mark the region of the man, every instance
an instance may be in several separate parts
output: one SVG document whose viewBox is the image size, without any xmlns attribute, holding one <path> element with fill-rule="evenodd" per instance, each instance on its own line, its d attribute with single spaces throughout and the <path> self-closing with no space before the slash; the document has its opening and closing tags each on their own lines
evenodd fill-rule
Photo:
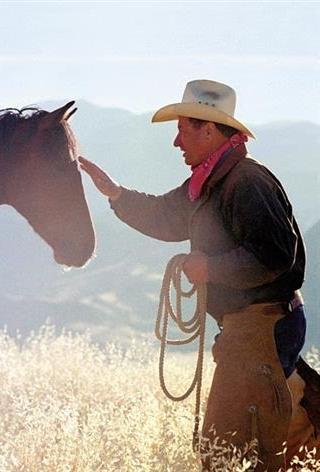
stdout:
<svg viewBox="0 0 320 472">
<path fill-rule="evenodd" d="M 192 171 L 192 176 L 179 187 L 161 196 L 148 195 L 122 187 L 111 179 L 105 172 L 84 158 L 80 158 L 81 166 L 92 178 L 98 189 L 109 198 L 111 206 L 119 218 L 135 229 L 154 238 L 167 241 L 190 240 L 191 250 L 184 263 L 183 270 L 191 283 L 207 283 L 207 312 L 217 320 L 221 330 L 213 349 L 216 367 L 203 427 L 204 447 L 203 463 L 205 470 L 210 470 L 210 445 L 215 434 L 242 447 L 254 437 L 258 439 L 263 469 L 276 470 L 283 465 L 282 444 L 287 440 L 287 459 L 291 458 L 303 443 L 310 446 L 316 445 L 315 430 L 300 402 L 303 395 L 304 382 L 296 372 L 296 364 L 305 339 L 305 319 L 302 299 L 299 290 L 304 280 L 305 258 L 304 245 L 288 199 L 279 181 L 262 165 L 248 156 L 245 143 L 254 134 L 234 116 L 236 97 L 234 90 L 225 84 L 206 80 L 195 80 L 187 84 L 181 103 L 172 104 L 158 110 L 153 117 L 154 122 L 178 120 L 178 132 L 173 145 L 181 149 L 186 164 Z M 230 439 L 230 431 L 235 433 Z"/>
</svg>

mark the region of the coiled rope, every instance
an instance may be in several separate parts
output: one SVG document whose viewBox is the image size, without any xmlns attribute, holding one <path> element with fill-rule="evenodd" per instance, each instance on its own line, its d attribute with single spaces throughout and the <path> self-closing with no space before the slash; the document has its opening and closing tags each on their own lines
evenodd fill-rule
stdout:
<svg viewBox="0 0 320 472">
<path fill-rule="evenodd" d="M 182 289 L 181 277 L 186 254 L 178 254 L 168 262 L 163 279 L 156 322 L 155 333 L 160 342 L 159 373 L 161 387 L 165 395 L 170 399 L 174 401 L 183 401 L 196 389 L 195 419 L 193 435 L 193 450 L 198 452 L 200 444 L 199 428 L 200 420 L 200 412 L 201 392 L 203 365 L 205 329 L 206 303 L 207 295 L 205 283 L 197 285 L 193 285 L 189 292 Z M 188 389 L 183 394 L 176 396 L 169 392 L 165 382 L 164 374 L 165 352 L 166 345 L 182 345 L 190 343 L 196 339 L 199 336 L 199 342 L 198 357 L 194 377 Z M 183 298 L 190 298 L 196 293 L 196 304 L 193 316 L 188 320 L 183 320 L 182 307 L 182 302 Z M 189 337 L 175 340 L 167 339 L 168 332 L 169 316 L 179 329 L 184 333 L 189 335 Z M 175 310 L 173 307 L 171 294 L 173 288 L 175 292 Z"/>
</svg>

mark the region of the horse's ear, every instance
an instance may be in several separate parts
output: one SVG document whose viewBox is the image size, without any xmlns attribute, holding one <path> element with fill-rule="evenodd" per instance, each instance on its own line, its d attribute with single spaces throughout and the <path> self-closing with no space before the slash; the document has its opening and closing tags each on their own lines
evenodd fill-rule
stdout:
<svg viewBox="0 0 320 472">
<path fill-rule="evenodd" d="M 77 111 L 77 108 L 75 108 L 69 112 L 65 115 L 63 119 L 66 121 L 68 121 L 73 114 Z"/>
<path fill-rule="evenodd" d="M 40 118 L 39 128 L 44 129 L 48 129 L 58 124 L 65 120 L 67 120 L 74 114 L 77 109 L 77 108 L 74 109 L 70 111 L 68 110 L 74 105 L 75 101 L 70 101 L 65 105 L 53 111 L 46 114 Z"/>
</svg>

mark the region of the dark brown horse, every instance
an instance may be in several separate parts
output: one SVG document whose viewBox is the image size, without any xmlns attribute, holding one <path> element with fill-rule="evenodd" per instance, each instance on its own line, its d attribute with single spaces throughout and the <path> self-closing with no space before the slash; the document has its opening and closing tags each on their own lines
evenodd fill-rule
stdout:
<svg viewBox="0 0 320 472">
<path fill-rule="evenodd" d="M 91 258 L 95 247 L 95 234 L 84 193 L 77 159 L 76 142 L 67 120 L 77 109 L 70 110 L 75 102 L 71 102 L 52 112 L 30 108 L 21 110 L 9 109 L 0 111 L 0 203 L 9 205 L 26 218 L 30 225 L 52 248 L 56 262 L 72 267 L 81 267 Z"/>
</svg>

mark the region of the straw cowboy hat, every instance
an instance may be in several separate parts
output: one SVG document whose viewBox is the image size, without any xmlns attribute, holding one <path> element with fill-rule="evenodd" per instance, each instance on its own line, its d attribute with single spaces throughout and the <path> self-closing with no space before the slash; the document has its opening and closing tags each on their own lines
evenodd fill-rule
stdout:
<svg viewBox="0 0 320 472">
<path fill-rule="evenodd" d="M 241 131 L 248 136 L 255 138 L 254 134 L 243 124 L 234 118 L 234 114 L 236 102 L 236 93 L 232 88 L 224 84 L 218 82 L 207 80 L 195 80 L 187 83 L 181 103 L 170 104 L 159 109 L 152 118 L 152 122 L 158 122 L 176 120 L 179 116 L 190 117 L 213 122 L 225 124 Z"/>
</svg>

